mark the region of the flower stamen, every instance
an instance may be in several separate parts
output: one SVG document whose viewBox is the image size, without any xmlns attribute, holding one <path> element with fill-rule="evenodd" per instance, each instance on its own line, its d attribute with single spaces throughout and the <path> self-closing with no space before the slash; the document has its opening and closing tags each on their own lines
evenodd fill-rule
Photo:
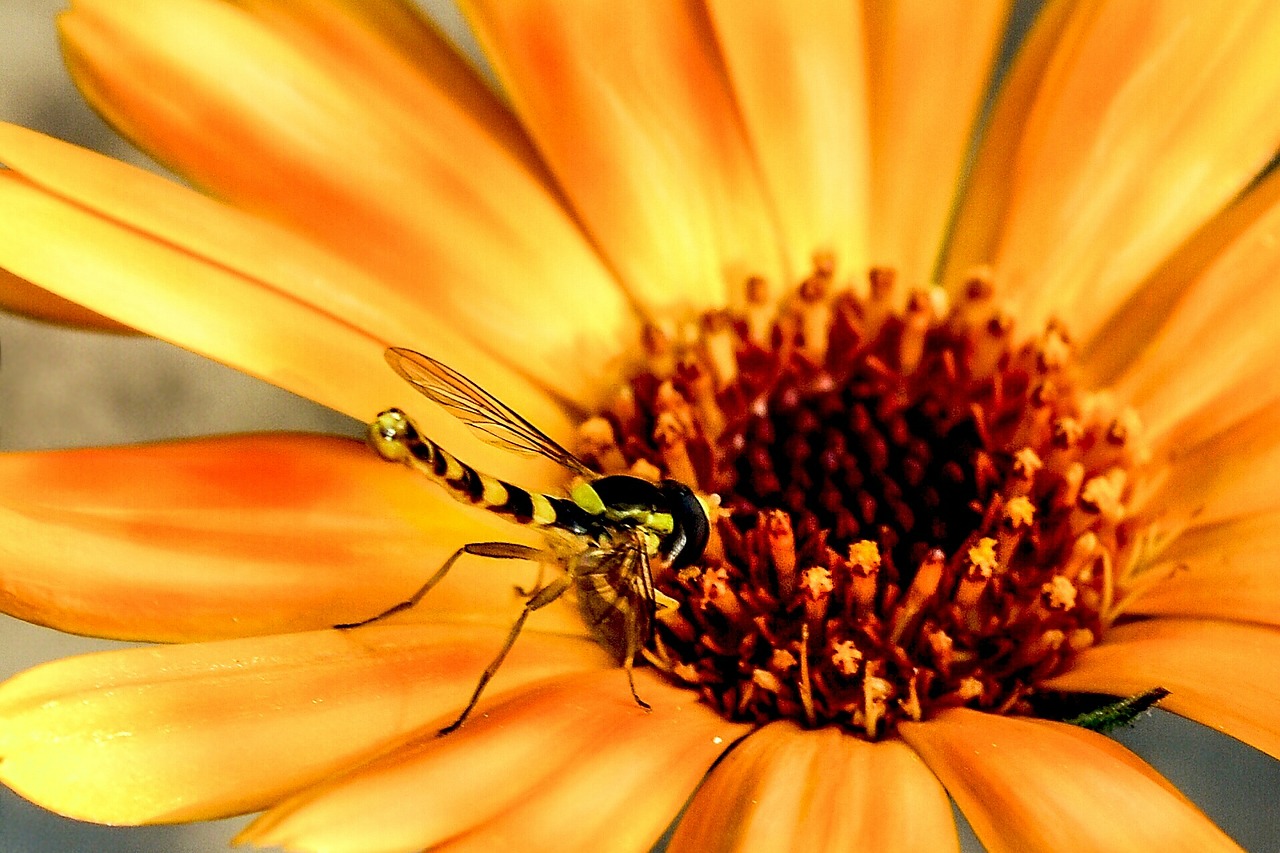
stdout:
<svg viewBox="0 0 1280 853">
<path fill-rule="evenodd" d="M 656 329 L 647 337 L 651 366 L 632 381 L 600 423 L 584 427 L 584 453 L 606 471 L 625 469 L 676 478 L 723 501 L 717 542 L 697 567 L 657 580 L 662 591 L 680 603 L 679 619 L 661 618 L 650 655 L 729 717 L 761 721 L 790 716 L 808 726 L 835 724 L 866 738 L 883 737 L 902 719 L 926 719 L 938 709 L 962 705 L 1000 712 L 1029 711 L 1038 684 L 1103 635 L 1115 595 L 1111 566 L 1143 538 L 1131 508 L 1145 453 L 1136 414 L 1077 387 L 1070 337 L 1060 323 L 1020 340 L 988 274 L 975 274 L 952 305 L 935 289 L 902 294 L 893 270 L 873 269 L 863 298 L 855 288 L 836 288 L 833 261 L 823 256 L 790 299 L 774 310 L 763 278 L 747 280 L 743 305 L 703 316 L 696 340 L 678 346 Z"/>
</svg>

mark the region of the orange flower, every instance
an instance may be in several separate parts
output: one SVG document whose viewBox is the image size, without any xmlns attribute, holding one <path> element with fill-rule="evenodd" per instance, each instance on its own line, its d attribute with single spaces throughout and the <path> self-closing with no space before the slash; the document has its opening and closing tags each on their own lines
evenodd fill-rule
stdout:
<svg viewBox="0 0 1280 853">
<path fill-rule="evenodd" d="M 439 738 L 506 634 L 535 570 L 527 565 L 462 566 L 412 610 L 355 630 L 334 631 L 402 601 L 463 542 L 541 539 L 538 533 L 451 502 L 441 489 L 345 439 L 277 434 L 0 457 L 0 601 L 6 613 L 75 633 L 169 643 L 52 662 L 0 685 L 0 779 L 59 813 L 106 823 L 182 822 L 264 810 L 242 839 L 299 850 L 414 850 L 430 846 L 647 851 L 682 811 L 669 849 L 956 849 L 949 793 L 989 850 L 1234 849 L 1234 843 L 1143 761 L 1104 736 L 1052 718 L 1068 694 L 1171 691 L 1162 706 L 1280 757 L 1280 588 L 1266 556 L 1280 524 L 1272 483 L 1280 455 L 1280 345 L 1270 323 L 1280 309 L 1280 177 L 1253 182 L 1280 144 L 1280 9 L 1272 3 L 1048 3 L 1002 86 L 971 171 L 965 156 L 1008 4 L 599 3 L 468 0 L 462 5 L 504 89 L 499 98 L 419 15 L 394 0 L 81 0 L 60 21 L 71 72 L 96 108 L 203 195 L 16 126 L 0 126 L 0 302 L 40 317 L 138 328 L 365 420 L 394 404 L 477 468 L 534 488 L 564 489 L 564 473 L 487 448 L 385 369 L 384 349 L 409 345 L 445 360 L 556 437 L 579 426 L 600 469 L 666 473 L 721 496 L 730 512 L 698 565 L 656 579 L 681 605 L 659 624 L 636 684 L 653 711 L 634 707 L 622 672 L 569 607 L 537 614 L 465 727 Z"/>
</svg>

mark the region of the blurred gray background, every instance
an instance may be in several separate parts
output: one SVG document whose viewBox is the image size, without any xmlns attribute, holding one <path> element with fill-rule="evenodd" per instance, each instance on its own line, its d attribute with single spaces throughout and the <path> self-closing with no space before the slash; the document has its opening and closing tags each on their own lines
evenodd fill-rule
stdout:
<svg viewBox="0 0 1280 853">
<path fill-rule="evenodd" d="M 360 426 L 329 410 L 158 341 L 70 331 L 0 314 L 0 450 L 107 445 L 170 437 L 265 429 L 296 429 L 354 434 Z M 1181 787 L 1250 851 L 1280 851 L 1280 764 L 1243 745 L 1172 716 L 1160 712 L 1119 737 Z M 64 0 L 0 0 L 0 119 L 19 123 L 149 168 L 154 168 L 107 128 L 81 101 L 61 67 L 52 21 Z M 212 851 L 224 849 L 244 819 L 177 827 L 114 828 L 93 826 L 57 818 L 0 788 L 0 853 L 47 851 Z M 0 615 L 0 679 L 43 661 L 112 645 L 42 630 Z M 457 33 L 457 16 L 447 8 L 432 8 Z M 966 849 L 981 850 L 969 836 Z"/>
</svg>

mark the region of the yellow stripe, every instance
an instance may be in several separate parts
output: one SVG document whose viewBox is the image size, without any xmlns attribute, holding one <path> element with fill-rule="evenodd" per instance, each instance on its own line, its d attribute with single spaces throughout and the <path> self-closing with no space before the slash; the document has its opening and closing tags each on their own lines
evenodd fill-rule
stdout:
<svg viewBox="0 0 1280 853">
<path fill-rule="evenodd" d="M 557 516 L 553 508 L 544 495 L 534 492 L 531 496 L 533 511 L 533 522 L 542 525 L 548 525 L 552 523 L 556 520 Z"/>
<path fill-rule="evenodd" d="M 507 502 L 508 498 L 508 492 L 504 485 L 499 481 L 486 475 L 479 474 L 483 487 L 483 492 L 482 499 L 487 506 L 496 507 L 501 506 Z"/>
<path fill-rule="evenodd" d="M 463 476 L 464 470 L 460 462 L 454 457 L 441 449 L 441 452 L 446 462 L 446 470 L 443 476 L 444 479 L 455 480 L 460 480 Z"/>
</svg>

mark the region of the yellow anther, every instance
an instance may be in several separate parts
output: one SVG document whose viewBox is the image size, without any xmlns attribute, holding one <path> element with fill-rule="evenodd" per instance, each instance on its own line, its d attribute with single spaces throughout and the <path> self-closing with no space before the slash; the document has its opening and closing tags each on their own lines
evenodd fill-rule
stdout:
<svg viewBox="0 0 1280 853">
<path fill-rule="evenodd" d="M 1028 446 L 1016 452 L 1014 459 L 1014 470 L 1019 476 L 1029 480 L 1034 478 L 1036 474 L 1043 466 L 1043 462 L 1035 451 Z"/>
<path fill-rule="evenodd" d="M 1028 527 L 1034 522 L 1035 514 L 1035 508 L 1031 501 L 1024 496 L 1017 496 L 1010 499 L 1005 506 L 1004 513 L 1011 526 L 1015 528 Z"/>
<path fill-rule="evenodd" d="M 997 564 L 996 545 L 996 540 L 989 537 L 983 537 L 973 546 L 968 549 L 967 556 L 972 570 L 983 577 L 991 577 Z"/>
<path fill-rule="evenodd" d="M 1042 585 L 1041 594 L 1045 606 L 1055 610 L 1063 611 L 1072 609 L 1075 605 L 1077 592 L 1073 582 L 1061 575 L 1056 575 L 1049 581 Z"/>
<path fill-rule="evenodd" d="M 847 640 L 833 644 L 831 658 L 832 662 L 840 673 L 848 677 L 855 675 L 858 671 L 864 656 L 852 640 Z"/>
<path fill-rule="evenodd" d="M 881 564 L 881 556 L 877 545 L 874 541 L 864 539 L 853 543 L 849 549 L 849 562 L 856 572 L 864 576 L 873 574 L 878 570 Z"/>
<path fill-rule="evenodd" d="M 834 586 L 830 570 L 823 567 L 817 566 L 805 570 L 801 575 L 801 587 L 810 598 L 815 600 L 832 592 Z"/>
</svg>

